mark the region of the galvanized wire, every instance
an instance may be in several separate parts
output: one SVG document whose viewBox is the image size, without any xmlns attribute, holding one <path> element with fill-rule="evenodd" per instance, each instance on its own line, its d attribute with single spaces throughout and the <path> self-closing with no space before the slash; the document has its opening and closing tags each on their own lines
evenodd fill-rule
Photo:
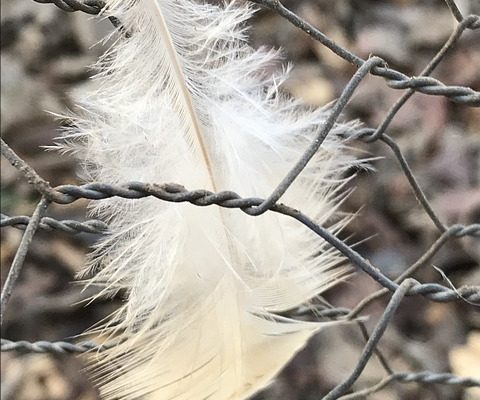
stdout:
<svg viewBox="0 0 480 400">
<path fill-rule="evenodd" d="M 76 343 L 77 344 L 65 341 L 59 341 L 55 342 L 43 341 L 32 342 L 24 341 L 12 341 L 5 339 L 1 339 L 0 344 L 2 352 L 9 352 L 14 351 L 26 353 L 41 353 L 62 354 L 85 353 L 89 351 L 103 351 L 116 345 L 116 343 L 108 345 L 100 345 L 92 341 L 88 341 Z"/>
<path fill-rule="evenodd" d="M 190 191 L 179 185 L 175 184 L 152 185 L 140 182 L 132 182 L 124 185 L 113 185 L 96 183 L 79 186 L 71 185 L 63 185 L 54 189 L 57 193 L 57 202 L 64 204 L 69 204 L 81 198 L 93 200 L 98 200 L 113 197 L 120 197 L 128 199 L 138 199 L 152 196 L 161 200 L 178 203 L 185 202 L 202 207 L 216 205 L 227 208 L 238 208 L 248 214 L 252 208 L 265 202 L 261 198 L 243 198 L 234 192 L 226 191 L 215 193 L 205 190 L 196 190 Z M 356 251 L 300 211 L 279 203 L 270 207 L 270 211 L 282 214 L 293 218 L 302 223 L 337 249 L 355 265 L 371 276 L 383 286 L 392 291 L 397 290 L 398 285 L 373 266 Z M 438 284 L 429 283 L 416 285 L 408 295 L 422 295 L 432 300 L 444 302 L 462 298 L 471 302 L 480 303 L 480 287 L 474 286 L 470 287 L 466 286 L 455 290 Z M 463 228 L 463 233 L 478 236 L 480 229 L 479 223 Z"/>
<path fill-rule="evenodd" d="M 364 400 L 369 395 L 371 395 L 379 391 L 392 382 L 409 383 L 438 384 L 455 385 L 466 387 L 480 387 L 480 379 L 459 377 L 449 373 L 436 373 L 428 371 L 423 371 L 416 373 L 411 373 L 399 372 L 391 374 L 372 387 L 357 391 L 353 393 L 339 397 L 339 400 Z"/>
<path fill-rule="evenodd" d="M 28 249 L 39 226 L 42 215 L 46 212 L 49 202 L 46 198 L 42 197 L 35 210 L 26 228 L 26 229 L 14 258 L 8 274 L 1 292 L 1 304 L 0 319 L 3 324 L 3 318 L 5 310 L 11 296 L 13 289 L 22 269 L 28 250 Z"/>
<path fill-rule="evenodd" d="M 455 102 L 472 106 L 480 106 L 480 93 L 468 87 L 453 85 L 446 85 L 437 79 L 429 77 L 409 77 L 401 72 L 388 67 L 384 65 L 377 65 L 370 72 L 375 75 L 385 78 L 388 86 L 395 89 L 411 89 L 426 94 L 438 96 L 444 96 Z M 360 68 L 368 61 L 354 54 L 347 49 L 339 45 L 320 31 L 287 8 L 278 0 L 250 0 L 251 2 L 272 10 L 322 44 L 344 59 Z M 94 0 L 33 0 L 40 3 L 53 3 L 67 12 L 82 11 L 91 14 L 98 14 L 105 6 L 104 1 Z M 480 16 L 474 15 L 463 17 L 453 1 L 446 1 L 456 19 L 467 29 L 480 29 Z"/>
<path fill-rule="evenodd" d="M 89 220 L 82 222 L 74 220 L 59 220 L 49 217 L 45 217 L 40 220 L 39 228 L 50 232 L 56 230 L 67 233 L 73 234 L 84 233 L 103 234 L 108 230 L 108 226 L 103 221 L 97 220 Z M 30 219 L 28 216 L 8 216 L 4 214 L 0 214 L 0 227 L 4 227 L 11 226 L 23 230 L 28 226 Z"/>
<path fill-rule="evenodd" d="M 429 76 L 466 30 L 480 29 L 480 17 L 476 15 L 463 16 L 453 0 L 444 0 L 457 23 L 449 38 L 435 56 L 422 71 L 418 77 L 409 77 L 401 72 L 388 67 L 380 57 L 374 57 L 364 60 L 338 44 L 287 8 L 279 0 L 249 0 L 273 11 L 345 60 L 355 65 L 358 69 L 332 108 L 326 122 L 300 159 L 274 191 L 265 199 L 242 197 L 231 191 L 215 193 L 204 190 L 189 190 L 177 184 L 164 184 L 129 182 L 122 185 L 112 185 L 108 183 L 94 183 L 80 186 L 65 185 L 54 188 L 20 157 L 2 140 L 1 145 L 2 155 L 15 166 L 43 197 L 32 217 L 1 215 L 1 226 L 25 229 L 24 234 L 2 292 L 2 316 L 35 232 L 39 229 L 50 231 L 55 230 L 71 234 L 82 233 L 105 234 L 109 227 L 101 221 L 91 220 L 83 222 L 42 217 L 49 203 L 70 204 L 79 199 L 99 200 L 115 196 L 130 199 L 138 199 L 151 196 L 163 201 L 180 203 L 185 202 L 201 207 L 214 206 L 238 209 L 252 217 L 267 212 L 275 212 L 293 218 L 303 224 L 342 253 L 355 266 L 376 280 L 383 288 L 367 297 L 352 310 L 328 308 L 314 312 L 315 318 L 331 318 L 353 320 L 373 301 L 390 293 L 392 297 L 370 336 L 362 321 L 357 321 L 366 343 L 360 359 L 349 376 L 325 396 L 323 400 L 361 398 L 380 390 L 391 382 L 401 382 L 436 383 L 466 386 L 480 386 L 480 379 L 459 377 L 450 374 L 425 371 L 415 373 L 394 371 L 378 348 L 379 342 L 404 297 L 420 295 L 437 302 L 462 301 L 471 305 L 480 305 L 480 286 L 449 287 L 434 283 L 421 283 L 409 277 L 429 261 L 451 238 L 480 237 L 480 224 L 447 226 L 438 216 L 421 187 L 396 141 L 385 133 L 399 111 L 415 92 L 438 96 L 444 96 L 455 102 L 474 107 L 480 106 L 480 93 L 468 87 L 445 84 Z M 358 133 L 355 139 L 369 143 L 379 140 L 392 151 L 408 181 L 414 195 L 438 231 L 439 236 L 417 261 L 395 280 L 390 279 L 352 248 L 300 211 L 278 202 L 319 149 L 356 90 L 368 74 L 382 76 L 390 88 L 401 90 L 408 89 L 392 106 L 378 127 L 365 129 Z M 82 353 L 92 351 L 101 351 L 116 345 L 112 343 L 100 345 L 90 342 L 73 343 L 66 341 L 15 342 L 1 339 L 1 351 L 12 351 L 46 353 Z M 354 393 L 345 395 L 352 387 L 373 355 L 377 356 L 388 376 L 377 384 Z M 96 0 L 33 0 L 39 3 L 52 3 L 66 12 L 81 11 L 93 15 L 101 13 L 106 3 Z M 294 312 L 299 318 L 312 311 L 299 309 Z M 113 24 L 121 29 L 121 21 L 110 17 Z"/>
<path fill-rule="evenodd" d="M 105 5 L 105 3 L 101 1 L 95 0 L 34 0 L 35 2 L 45 4 L 54 4 L 61 9 L 68 12 L 81 11 L 90 14 L 95 15 L 99 13 Z"/>
</svg>

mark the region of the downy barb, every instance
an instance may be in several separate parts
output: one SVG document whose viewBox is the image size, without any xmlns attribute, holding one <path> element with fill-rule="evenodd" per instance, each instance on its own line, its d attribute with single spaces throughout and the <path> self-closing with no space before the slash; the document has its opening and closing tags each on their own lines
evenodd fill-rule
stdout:
<svg viewBox="0 0 480 400">
<path fill-rule="evenodd" d="M 86 272 L 91 282 L 104 285 L 102 296 L 127 293 L 124 304 L 106 323 L 94 329 L 107 338 L 113 338 L 122 344 L 92 356 L 92 371 L 104 399 L 193 400 L 200 399 L 221 400 L 245 399 L 266 385 L 313 334 L 330 322 L 307 322 L 279 316 L 283 312 L 307 303 L 346 276 L 341 254 L 297 221 L 271 212 L 254 218 L 236 210 L 162 202 L 152 197 L 134 200 L 111 198 L 92 203 L 92 214 L 109 225 L 108 234 L 95 246 Z M 279 66 L 278 51 L 252 50 L 247 41 L 247 22 L 254 11 L 245 1 L 230 1 L 220 6 L 193 0 L 107 0 L 104 15 L 117 17 L 129 35 L 119 35 L 108 53 L 99 61 L 95 90 L 80 99 L 74 127 L 67 131 L 59 146 L 75 153 L 82 164 L 83 178 L 88 182 L 176 182 L 189 188 L 217 191 L 232 190 L 243 196 L 265 198 L 280 183 L 327 120 L 328 109 L 309 109 L 278 90 L 289 71 Z M 346 181 L 342 176 L 356 161 L 345 152 L 344 133 L 355 128 L 354 124 L 336 125 L 307 166 L 282 197 L 282 201 L 296 207 L 337 233 L 349 219 L 337 214 Z"/>
</svg>

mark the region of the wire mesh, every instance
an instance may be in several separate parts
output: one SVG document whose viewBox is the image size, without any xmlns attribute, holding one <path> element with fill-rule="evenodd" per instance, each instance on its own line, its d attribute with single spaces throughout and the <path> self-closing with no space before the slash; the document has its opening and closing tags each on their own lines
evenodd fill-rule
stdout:
<svg viewBox="0 0 480 400">
<path fill-rule="evenodd" d="M 11 266 L 1 294 L 1 308 L 2 318 L 36 231 L 40 229 L 48 231 L 57 230 L 67 234 L 108 232 L 108 227 L 103 221 L 91 220 L 81 222 L 74 220 L 59 220 L 44 216 L 51 202 L 66 205 L 81 199 L 97 200 L 116 196 L 128 199 L 137 199 L 151 196 L 166 202 L 187 202 L 199 207 L 216 206 L 237 209 L 253 217 L 269 212 L 279 213 L 299 221 L 337 249 L 356 267 L 377 281 L 384 288 L 366 297 L 353 309 L 324 309 L 323 317 L 353 320 L 372 302 L 386 295 L 392 295 L 383 313 L 370 335 L 362 321 L 357 322 L 366 341 L 361 356 L 349 376 L 326 395 L 323 400 L 363 398 L 380 390 L 392 382 L 407 383 L 411 382 L 480 387 L 480 378 L 466 378 L 447 373 L 437 373 L 428 371 L 412 372 L 399 372 L 392 369 L 378 347 L 379 342 L 405 296 L 423 296 L 433 302 L 464 302 L 474 307 L 480 305 L 480 286 L 451 287 L 435 283 L 421 283 L 411 277 L 453 238 L 471 237 L 480 238 L 480 224 L 447 226 L 437 215 L 422 189 L 395 139 L 386 134 L 391 122 L 415 92 L 435 96 L 443 96 L 454 102 L 473 107 L 480 107 L 480 93 L 469 87 L 449 85 L 429 76 L 441 62 L 465 31 L 480 29 L 480 15 L 463 16 L 454 0 L 444 0 L 457 23 L 454 30 L 443 46 L 417 77 L 410 77 L 388 66 L 384 60 L 378 57 L 363 59 L 341 46 L 276 0 L 249 0 L 279 15 L 342 58 L 358 68 L 333 106 L 327 121 L 300 159 L 274 191 L 265 199 L 242 197 L 231 191 L 214 193 L 204 190 L 190 190 L 176 184 L 166 184 L 131 182 L 120 185 L 97 183 L 82 185 L 62 185 L 54 188 L 2 140 L 1 153 L 42 196 L 32 217 L 1 215 L 1 227 L 14 227 L 25 231 Z M 416 262 L 393 281 L 350 246 L 298 210 L 278 202 L 318 150 L 358 87 L 368 75 L 380 76 L 391 89 L 406 90 L 389 110 L 378 127 L 364 129 L 358 133 L 355 139 L 368 143 L 379 141 L 388 147 L 398 162 L 416 198 L 438 231 L 438 237 Z M 116 344 L 112 343 L 100 345 L 90 342 L 73 343 L 65 341 L 51 342 L 46 341 L 32 342 L 1 339 L 1 352 L 12 351 L 42 353 L 80 353 L 103 350 Z M 371 387 L 348 394 L 373 355 L 377 357 L 387 373 L 386 378 Z M 99 14 L 104 6 L 104 2 L 93 0 L 34 0 L 39 3 L 52 3 L 66 12 L 81 11 L 92 15 Z M 113 19 L 112 23 L 121 29 L 121 21 Z M 321 310 L 316 315 L 323 316 Z"/>
</svg>

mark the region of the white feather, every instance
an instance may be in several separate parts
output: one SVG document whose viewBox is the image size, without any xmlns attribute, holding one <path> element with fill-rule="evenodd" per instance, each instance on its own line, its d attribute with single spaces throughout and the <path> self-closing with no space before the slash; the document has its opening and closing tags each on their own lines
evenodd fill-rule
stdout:
<svg viewBox="0 0 480 400">
<path fill-rule="evenodd" d="M 125 342 L 97 357 L 95 372 L 104 399 L 194 400 L 199 399 L 225 400 L 244 399 L 265 385 L 323 324 L 297 321 L 278 317 L 276 313 L 300 306 L 341 279 L 346 270 L 336 267 L 341 259 L 338 253 L 296 221 L 271 213 L 252 218 L 237 210 L 168 203 L 153 199 L 129 200 L 116 198 L 93 202 L 93 211 L 108 221 L 112 233 L 95 248 L 91 265 L 99 270 L 92 281 L 104 284 L 107 295 L 126 290 L 129 298 L 103 329 Z M 76 129 L 65 135 L 66 147 L 76 152 L 83 163 L 86 180 L 120 184 L 130 181 L 179 183 L 190 189 L 232 190 L 243 196 L 266 198 L 301 155 L 326 118 L 326 110 L 309 110 L 277 90 L 288 74 L 286 70 L 277 71 L 277 52 L 253 49 L 247 44 L 245 23 L 254 11 L 243 2 L 233 1 L 220 7 L 191 0 L 107 0 L 106 14 L 118 17 L 129 35 L 120 37 L 101 63 L 97 90 L 80 101 L 83 110 L 76 120 Z M 337 134 L 352 126 L 337 126 L 312 161 L 281 200 L 305 212 L 319 223 L 327 223 L 335 216 L 343 182 L 341 175 L 354 161 L 343 153 L 344 147 Z M 331 229 L 338 230 L 346 223 L 338 217 Z"/>
</svg>

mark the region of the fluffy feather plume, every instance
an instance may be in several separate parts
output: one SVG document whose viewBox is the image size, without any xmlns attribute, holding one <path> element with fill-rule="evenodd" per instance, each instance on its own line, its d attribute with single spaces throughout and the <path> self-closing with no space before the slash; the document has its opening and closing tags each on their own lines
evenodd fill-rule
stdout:
<svg viewBox="0 0 480 400">
<path fill-rule="evenodd" d="M 121 290 L 128 294 L 124 304 L 101 329 L 124 342 L 95 358 L 95 373 L 104 399 L 242 400 L 264 386 L 324 323 L 309 323 L 281 317 L 277 313 L 302 305 L 341 279 L 346 270 L 337 267 L 342 258 L 333 249 L 294 220 L 270 213 L 253 218 L 237 210 L 167 203 L 155 199 L 127 200 L 116 198 L 94 202 L 92 211 L 109 222 L 112 233 L 96 246 L 90 265 L 97 272 L 91 282 L 104 284 L 104 294 L 112 295 Z M 233 190 L 243 196 L 267 197 L 300 156 L 325 119 L 326 110 L 309 110 L 277 90 L 288 74 L 285 69 L 273 73 L 278 62 L 276 51 L 254 50 L 247 44 L 245 23 L 254 11 L 244 2 L 235 1 L 219 6 L 192 0 L 107 0 L 106 14 L 118 17 L 129 34 L 120 36 L 100 64 L 101 70 L 96 79 L 98 89 L 80 101 L 81 108 L 75 129 L 65 134 L 65 148 L 75 151 L 83 163 L 86 180 L 120 184 L 130 181 L 179 183 L 190 189 Z M 298 208 L 321 224 L 333 220 L 342 191 L 342 174 L 354 161 L 343 154 L 343 145 L 337 134 L 352 126 L 337 126 L 312 162 L 282 198 L 285 203 Z M 337 217 L 331 229 L 340 229 L 347 221 Z"/>
</svg>

